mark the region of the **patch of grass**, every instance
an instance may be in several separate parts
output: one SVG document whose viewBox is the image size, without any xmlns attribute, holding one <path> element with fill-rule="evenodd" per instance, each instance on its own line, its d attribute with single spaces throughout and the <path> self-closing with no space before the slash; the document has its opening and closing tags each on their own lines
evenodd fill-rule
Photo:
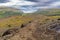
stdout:
<svg viewBox="0 0 60 40">
<path fill-rule="evenodd" d="M 0 20 L 0 27 L 10 27 L 7 25 L 10 25 L 12 27 L 17 27 L 21 25 L 21 24 L 25 24 L 32 20 L 33 20 L 33 18 L 26 16 L 13 16 L 11 17 L 10 17 L 3 19 Z"/>
</svg>

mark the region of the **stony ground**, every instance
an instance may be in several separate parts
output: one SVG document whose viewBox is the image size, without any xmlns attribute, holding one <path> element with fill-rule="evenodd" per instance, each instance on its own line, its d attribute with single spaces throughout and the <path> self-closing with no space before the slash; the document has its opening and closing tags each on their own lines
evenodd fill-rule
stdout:
<svg viewBox="0 0 60 40">
<path fill-rule="evenodd" d="M 19 27 L 17 27 L 9 29 L 5 29 L 5 31 L 1 31 L 0 34 L 0 40 L 60 40 L 60 19 L 50 20 L 51 19 L 46 19 L 48 22 L 41 23 L 39 20 L 39 17 L 38 20 L 29 21 L 28 24 L 23 25 L 25 24 L 23 24 Z M 1 29 L 0 28 L 0 30 L 1 30 Z"/>
</svg>

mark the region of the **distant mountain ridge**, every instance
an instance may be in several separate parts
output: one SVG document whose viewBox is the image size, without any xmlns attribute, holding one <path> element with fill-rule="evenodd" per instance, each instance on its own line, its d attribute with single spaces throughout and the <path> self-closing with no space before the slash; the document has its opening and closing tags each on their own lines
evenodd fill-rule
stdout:
<svg viewBox="0 0 60 40">
<path fill-rule="evenodd" d="M 2 7 L 1 5 L 0 10 L 11 11 L 16 11 L 23 12 L 21 10 L 16 8 L 10 7 Z"/>
<path fill-rule="evenodd" d="M 55 16 L 59 16 L 60 14 L 60 8 L 52 8 L 50 9 L 41 9 L 35 12 L 35 13 L 45 15 Z"/>
<path fill-rule="evenodd" d="M 7 17 L 15 15 L 22 15 L 23 13 L 20 9 L 9 7 L 0 7 L 0 18 L 5 17 Z"/>
</svg>

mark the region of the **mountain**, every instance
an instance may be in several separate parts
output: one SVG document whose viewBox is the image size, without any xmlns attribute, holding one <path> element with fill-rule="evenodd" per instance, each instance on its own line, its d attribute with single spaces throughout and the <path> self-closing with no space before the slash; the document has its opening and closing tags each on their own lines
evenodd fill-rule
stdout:
<svg viewBox="0 0 60 40">
<path fill-rule="evenodd" d="M 7 17 L 15 15 L 22 15 L 24 13 L 19 9 L 18 9 L 10 7 L 0 7 L 0 18 L 5 17 Z"/>
<path fill-rule="evenodd" d="M 44 15 L 55 16 L 60 16 L 60 9 L 58 8 L 55 8 L 51 9 L 39 9 L 39 10 L 34 13 L 36 13 Z"/>
</svg>

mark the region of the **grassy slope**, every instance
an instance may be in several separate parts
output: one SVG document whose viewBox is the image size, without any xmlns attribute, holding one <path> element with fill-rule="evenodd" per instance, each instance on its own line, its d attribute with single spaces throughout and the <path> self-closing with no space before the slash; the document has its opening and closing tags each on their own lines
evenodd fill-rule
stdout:
<svg viewBox="0 0 60 40">
<path fill-rule="evenodd" d="M 50 19 L 56 19 L 57 17 L 55 18 L 55 17 L 49 17 L 49 18 L 46 16 L 39 15 L 40 14 L 46 15 L 45 12 L 43 13 L 38 12 L 38 14 L 37 13 L 34 13 L 34 14 L 22 14 L 23 12 L 20 11 L 20 10 L 17 10 L 17 9 L 11 9 L 11 8 L 0 8 L 1 11 L 0 11 L 0 27 L 2 27 L 2 28 L 8 28 L 9 27 L 9 24 L 11 27 L 18 27 L 18 26 L 21 26 L 21 24 L 25 24 L 28 23 L 29 21 L 32 21 L 32 20 L 37 20 L 38 18 L 39 22 L 41 22 L 42 24 L 48 20 Z M 50 11 L 48 11 L 49 15 L 52 14 L 53 11 L 50 13 Z M 48 19 L 46 19 L 47 17 Z M 60 10 L 59 10 L 60 11 Z M 46 19 L 46 20 L 45 20 Z"/>
<path fill-rule="evenodd" d="M 13 8 L 4 7 L 0 7 L 0 27 L 5 28 L 5 27 L 8 28 L 10 24 L 11 27 L 21 26 L 19 25 L 23 24 L 27 23 L 27 22 L 32 20 L 33 18 L 32 16 L 31 18 L 30 15 L 31 14 L 23 14 L 23 12 L 17 9 Z M 29 15 L 28 17 L 27 15 L 28 15 Z"/>
<path fill-rule="evenodd" d="M 38 10 L 38 11 L 34 13 L 36 13 L 44 15 L 53 16 L 60 16 L 60 9 L 56 8 L 54 9 L 42 9 L 42 11 Z"/>
<path fill-rule="evenodd" d="M 40 13 L 38 14 L 36 13 L 36 14 L 23 14 L 22 16 L 21 14 L 18 15 L 15 15 L 15 13 L 18 14 L 18 12 L 17 11 L 10 11 L 11 10 L 7 11 L 7 13 L 4 12 L 3 14 L 3 10 L 2 13 L 0 13 L 0 15 L 3 15 L 3 16 L 1 16 L 1 18 L 0 18 L 0 30 L 1 30 L 0 33 L 2 33 L 5 32 L 6 29 L 9 29 L 13 27 L 21 27 L 21 26 L 23 24 L 25 28 L 25 25 L 29 25 L 29 26 L 28 26 L 29 28 L 26 29 L 26 30 L 29 29 L 30 27 L 36 27 L 34 25 L 36 25 L 36 24 L 33 23 L 37 23 L 37 27 L 38 27 L 42 25 L 44 26 L 45 23 L 46 25 L 49 24 L 50 22 L 53 22 L 56 18 L 59 18 L 55 16 L 55 17 L 52 17 L 51 16 L 49 17 L 49 16 L 44 16 L 45 14 L 42 13 L 44 15 L 42 15 Z M 32 25 L 29 25 L 32 22 Z M 42 27 L 43 29 L 45 29 L 45 27 L 44 28 Z M 48 12 L 50 16 L 50 13 Z M 12 14 L 11 16 L 10 14 Z M 1 19 L 3 17 L 3 19 Z M 38 24 L 37 21 L 38 21 Z M 48 27 L 48 26 L 45 26 Z M 53 14 L 51 13 L 51 14 Z M 7 15 L 7 14 L 9 14 Z M 34 22 L 34 21 L 36 21 Z M 26 24 L 24 25 L 24 24 Z M 24 31 L 25 32 L 25 30 Z M 19 12 L 20 13 L 20 12 Z M 5 18 L 4 17 L 5 17 Z M 3 31 L 2 30 L 3 30 Z M 28 31 L 29 31 L 29 30 Z M 31 31 L 31 30 L 30 30 Z M 1 31 L 2 31 L 2 32 Z M 23 31 L 22 31 L 23 32 Z M 20 34 L 20 33 L 19 33 Z M 35 33 L 34 33 L 35 34 Z M 1 34 L 0 34 L 1 35 Z M 24 34 L 25 35 L 25 34 Z M 14 37 L 14 36 L 13 37 Z M 20 36 L 19 36 L 20 37 Z M 44 36 L 45 37 L 45 36 Z"/>
<path fill-rule="evenodd" d="M 0 7 L 0 18 L 8 17 L 11 16 L 18 15 L 22 15 L 23 13 L 23 12 L 17 9 L 6 7 Z"/>
</svg>

